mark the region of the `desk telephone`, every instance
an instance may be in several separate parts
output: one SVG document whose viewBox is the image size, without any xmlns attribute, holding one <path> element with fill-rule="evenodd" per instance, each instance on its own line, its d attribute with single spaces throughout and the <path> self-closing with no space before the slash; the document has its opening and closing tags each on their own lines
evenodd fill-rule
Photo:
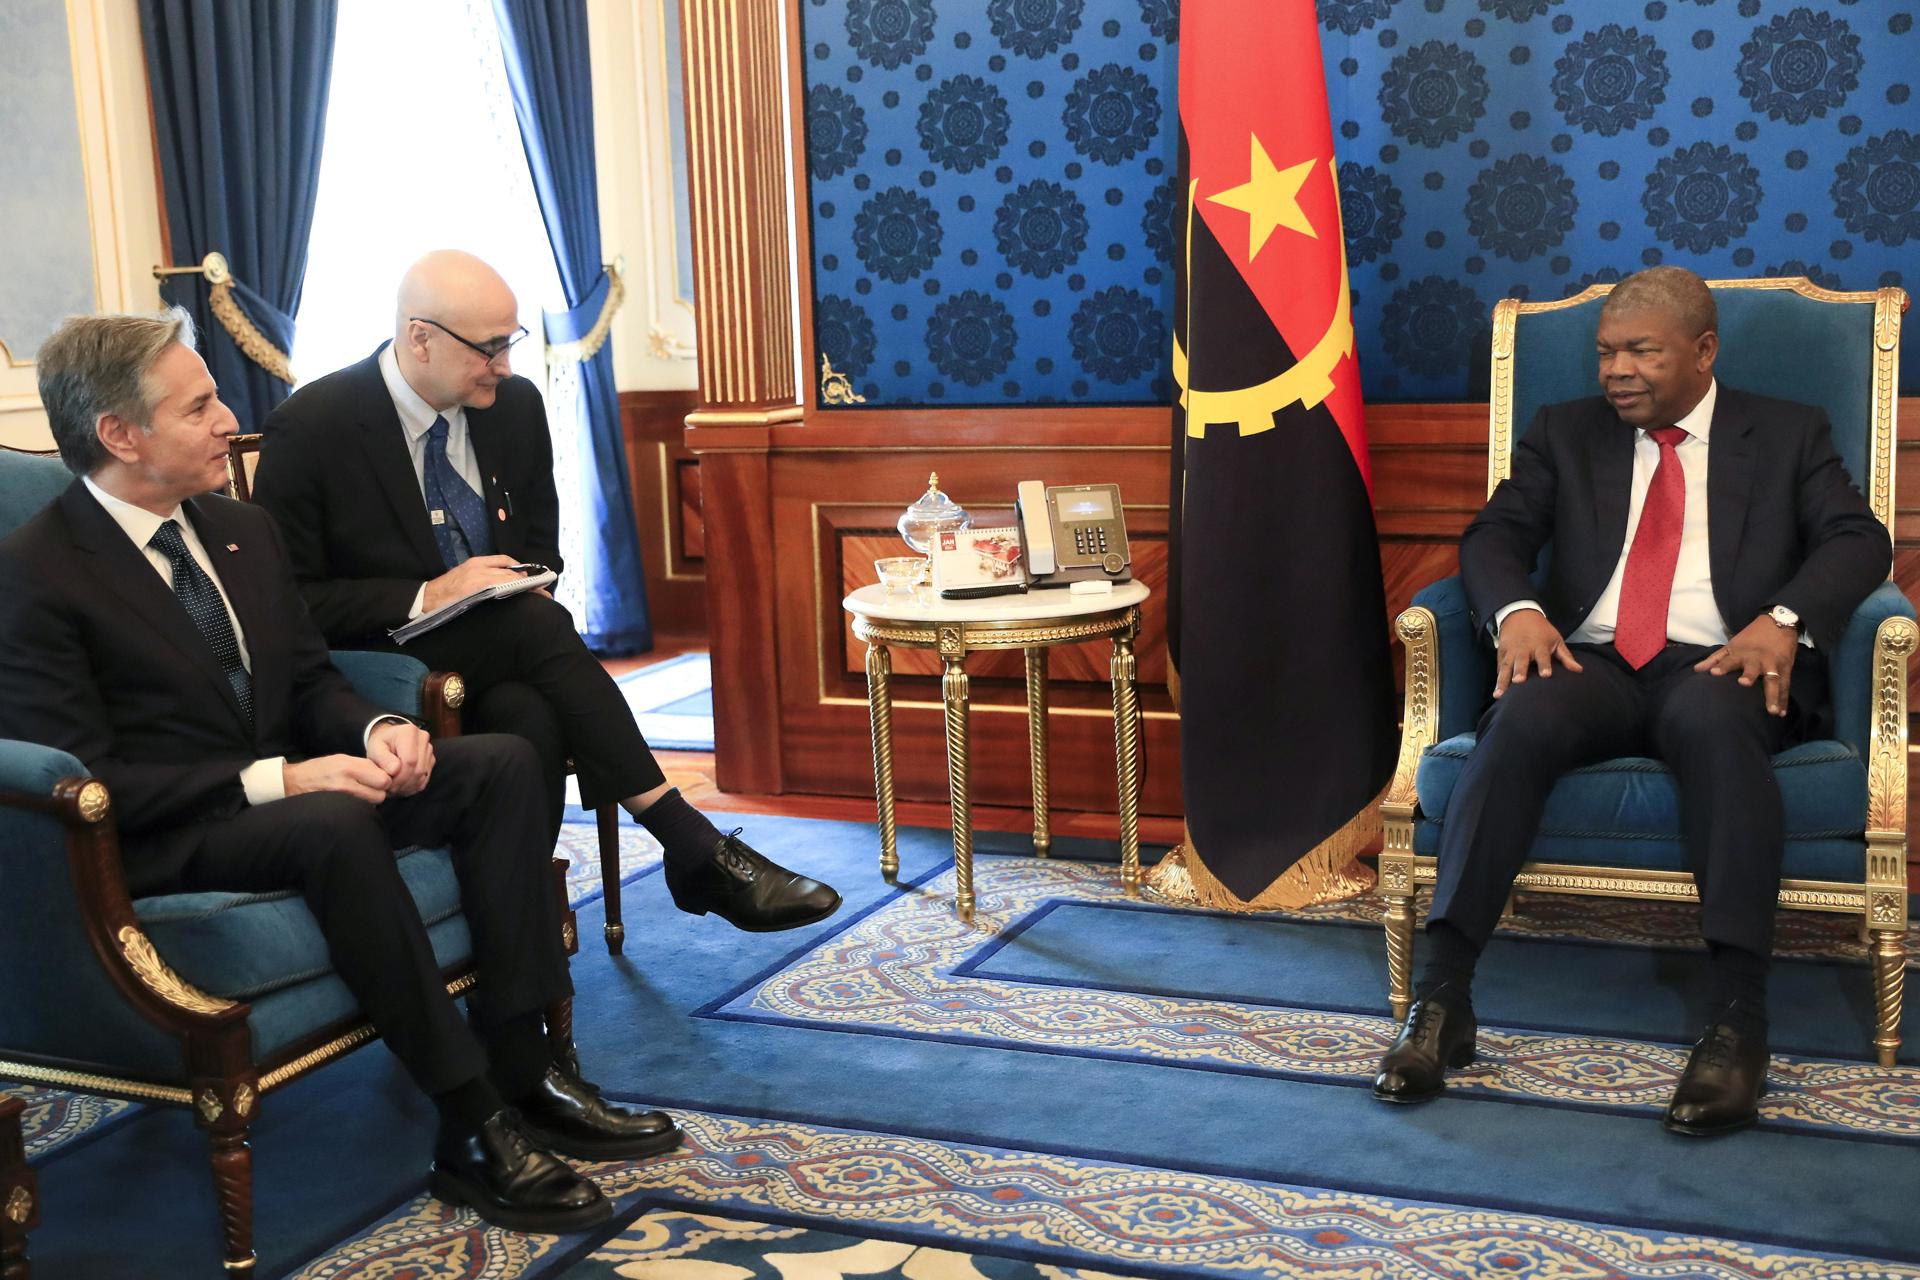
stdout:
<svg viewBox="0 0 1920 1280">
<path fill-rule="evenodd" d="M 1017 487 L 1017 519 L 1021 549 L 1030 587 L 1064 587 L 1080 581 L 1126 582 L 1130 580 L 1130 553 L 1117 484 L 1048 486 L 1039 481 L 1022 481 Z"/>
</svg>

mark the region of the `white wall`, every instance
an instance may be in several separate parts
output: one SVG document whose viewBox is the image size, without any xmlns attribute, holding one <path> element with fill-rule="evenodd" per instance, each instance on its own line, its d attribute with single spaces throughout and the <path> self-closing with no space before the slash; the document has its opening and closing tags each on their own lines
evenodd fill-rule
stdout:
<svg viewBox="0 0 1920 1280">
<path fill-rule="evenodd" d="M 95 305 L 100 311 L 156 310 L 163 305 L 150 269 L 161 262 L 161 221 L 153 163 L 152 138 L 136 0 L 67 0 L 67 14 L 94 255 Z M 31 448 L 52 447 L 36 391 L 34 366 L 0 362 L 0 444 Z"/>
<path fill-rule="evenodd" d="M 623 390 L 684 389 L 695 387 L 693 284 L 676 264 L 676 232 L 669 80 L 676 79 L 679 48 L 677 9 L 665 0 L 588 0 L 603 251 L 625 256 L 627 299 L 612 329 L 617 387 Z M 670 78 L 668 57 L 676 63 Z"/>
</svg>

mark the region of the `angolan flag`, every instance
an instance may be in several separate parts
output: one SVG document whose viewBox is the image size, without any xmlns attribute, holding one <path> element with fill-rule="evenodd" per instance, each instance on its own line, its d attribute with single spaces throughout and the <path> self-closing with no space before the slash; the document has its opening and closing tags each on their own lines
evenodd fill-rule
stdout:
<svg viewBox="0 0 1920 1280">
<path fill-rule="evenodd" d="M 1182 856 L 1199 900 L 1211 905 L 1272 907 L 1343 896 L 1371 883 L 1352 857 L 1378 834 L 1376 798 L 1391 774 L 1395 753 L 1395 699 L 1347 278 L 1335 157 L 1313 0 L 1186 0 L 1181 14 L 1179 84 L 1183 213 L 1177 220 L 1173 373 L 1181 394 L 1173 416 L 1172 565 L 1169 636 L 1178 679 L 1187 842 Z"/>
</svg>

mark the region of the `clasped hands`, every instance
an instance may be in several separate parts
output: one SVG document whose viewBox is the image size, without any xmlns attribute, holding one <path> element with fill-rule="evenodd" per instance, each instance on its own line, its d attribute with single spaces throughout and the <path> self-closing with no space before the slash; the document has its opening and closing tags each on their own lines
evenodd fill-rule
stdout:
<svg viewBox="0 0 1920 1280">
<path fill-rule="evenodd" d="M 1776 625 L 1770 617 L 1761 616 L 1692 668 L 1717 676 L 1737 673 L 1737 680 L 1743 687 L 1761 683 L 1769 714 L 1784 717 L 1787 713 L 1792 668 L 1798 649 L 1796 631 Z M 1524 683 L 1533 669 L 1543 678 L 1551 677 L 1556 663 L 1575 673 L 1583 669 L 1558 631 L 1540 611 L 1529 609 L 1514 611 L 1500 624 L 1496 659 L 1497 679 L 1493 697 L 1500 698 L 1511 684 Z"/>
<path fill-rule="evenodd" d="M 287 796 L 324 791 L 340 792 L 376 805 L 389 798 L 415 795 L 427 786 L 434 764 L 434 753 L 430 736 L 415 724 L 384 720 L 370 730 L 365 756 L 337 754 L 300 761 L 287 761 L 283 766 L 284 791 Z"/>
</svg>

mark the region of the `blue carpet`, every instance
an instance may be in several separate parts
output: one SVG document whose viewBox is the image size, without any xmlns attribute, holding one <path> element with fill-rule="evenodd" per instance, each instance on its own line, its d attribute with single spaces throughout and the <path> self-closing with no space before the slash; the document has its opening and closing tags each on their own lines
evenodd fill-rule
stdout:
<svg viewBox="0 0 1920 1280">
<path fill-rule="evenodd" d="M 1008 1191 L 1061 1205 L 1076 1186 L 1207 1188 L 1210 1201 L 1252 1219 L 1296 1211 L 1303 1226 L 1257 1275 L 1358 1232 L 1390 1262 L 1365 1274 L 1486 1274 L 1506 1264 L 1418 1270 L 1435 1245 L 1394 1233 L 1439 1214 L 1454 1248 L 1506 1235 L 1583 1251 L 1597 1275 L 1808 1275 L 1773 1254 L 1888 1260 L 1831 1274 L 1888 1275 L 1920 1260 L 1910 1201 L 1920 1140 L 1920 1069 L 1864 1067 L 1855 1030 L 1862 969 L 1803 957 L 1781 961 L 1773 1026 L 1782 1051 L 1762 1128 L 1719 1143 L 1687 1142 L 1662 1133 L 1655 1118 L 1682 1055 L 1691 956 L 1538 935 L 1502 939 L 1483 974 L 1487 1058 L 1454 1095 L 1414 1110 L 1380 1107 L 1363 1086 L 1393 1027 L 1384 1015 L 1379 936 L 1356 906 L 1296 919 L 1224 920 L 1127 904 L 1111 867 L 988 855 L 977 862 L 981 930 L 952 924 L 948 833 L 903 828 L 901 888 L 880 881 L 872 825 L 747 817 L 725 819 L 776 860 L 831 880 L 847 900 L 837 917 L 794 933 L 751 935 L 674 911 L 653 868 L 624 894 L 629 940 L 624 958 L 597 948 L 598 906 L 582 909 L 576 1028 L 585 1068 L 615 1096 L 683 1110 L 692 1141 L 684 1157 L 595 1170 L 629 1216 L 644 1203 L 848 1232 L 827 1206 L 868 1221 L 876 1238 L 948 1241 L 986 1257 L 1034 1257 L 1132 1275 L 1193 1274 L 1235 1256 L 1182 1253 L 1169 1202 L 1109 1216 L 1163 1224 L 1157 1251 L 1128 1252 L 1092 1197 L 1072 1212 L 997 1225 Z M 259 1275 L 520 1277 L 583 1263 L 613 1232 L 565 1240 L 490 1233 L 421 1199 L 433 1114 L 384 1050 L 372 1047 L 266 1097 L 254 1134 Z M 45 1214 L 32 1251 L 45 1276 L 198 1276 L 217 1268 L 218 1232 L 203 1140 L 182 1111 L 149 1109 L 39 1162 Z M 1656 1269 L 1660 1239 L 1699 1236 L 1712 1266 Z M 1847 943 L 1839 922 L 1813 920 L 1794 944 L 1808 951 Z M 881 1178 L 858 1195 L 833 1180 L 846 1167 Z M 427 1238 L 459 1244 L 388 1251 L 383 1241 Z M 862 1152 L 858 1165 L 836 1164 L 815 1150 Z"/>
<path fill-rule="evenodd" d="M 616 681 L 648 743 L 655 749 L 713 751 L 713 714 L 709 654 L 694 651 L 629 673 Z"/>
</svg>

